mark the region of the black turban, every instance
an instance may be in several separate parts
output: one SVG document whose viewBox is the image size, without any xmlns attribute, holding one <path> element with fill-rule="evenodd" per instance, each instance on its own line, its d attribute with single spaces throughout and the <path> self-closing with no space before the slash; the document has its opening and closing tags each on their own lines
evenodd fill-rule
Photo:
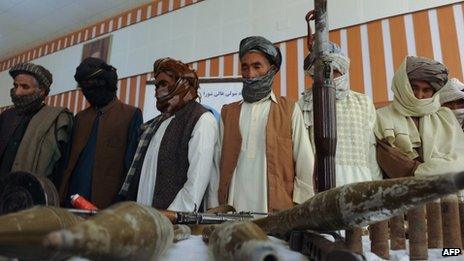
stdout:
<svg viewBox="0 0 464 261">
<path fill-rule="evenodd" d="M 109 90 L 117 90 L 117 81 L 118 77 L 115 68 L 109 65 L 102 60 L 94 57 L 88 57 L 76 68 L 76 72 L 74 76 L 75 80 L 80 84 L 83 81 L 94 79 L 100 80 L 103 82 L 99 85 L 105 86 Z M 81 87 L 85 88 L 85 86 L 81 86 Z"/>
</svg>

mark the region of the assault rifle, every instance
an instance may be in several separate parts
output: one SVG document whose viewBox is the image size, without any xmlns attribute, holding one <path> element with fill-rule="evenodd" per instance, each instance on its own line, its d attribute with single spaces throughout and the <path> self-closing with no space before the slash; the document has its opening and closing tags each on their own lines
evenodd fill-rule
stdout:
<svg viewBox="0 0 464 261">
<path fill-rule="evenodd" d="M 267 213 L 247 212 L 221 213 L 202 213 L 194 211 L 195 212 L 179 212 L 164 210 L 166 211 L 159 211 L 168 218 L 173 224 L 198 225 L 218 224 L 223 223 L 229 221 L 250 221 L 257 218 L 259 216 L 267 216 Z"/>
</svg>

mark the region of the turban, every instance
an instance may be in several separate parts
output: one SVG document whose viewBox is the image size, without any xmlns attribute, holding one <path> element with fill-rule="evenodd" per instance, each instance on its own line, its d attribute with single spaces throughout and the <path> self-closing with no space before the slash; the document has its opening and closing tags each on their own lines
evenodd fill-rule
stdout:
<svg viewBox="0 0 464 261">
<path fill-rule="evenodd" d="M 270 41 L 263 37 L 259 36 L 252 36 L 244 39 L 240 42 L 239 55 L 240 59 L 246 54 L 251 51 L 258 51 L 264 54 L 270 63 L 276 66 L 278 72 L 282 62 L 282 57 L 279 48 L 275 47 Z"/>
<path fill-rule="evenodd" d="M 448 70 L 445 65 L 437 61 L 423 57 L 419 57 L 409 56 L 407 59 L 406 68 L 406 72 L 410 81 L 423 81 L 427 82 L 437 91 L 441 89 L 446 83 L 448 79 Z"/>
<path fill-rule="evenodd" d="M 342 75 L 348 73 L 349 69 L 350 59 L 346 55 L 342 53 L 340 46 L 333 42 L 329 42 L 329 54 L 324 58 L 331 62 L 333 69 L 339 71 Z M 308 75 L 314 75 L 314 65 L 316 58 L 315 52 L 311 52 L 305 60 L 304 68 Z"/>
<path fill-rule="evenodd" d="M 156 95 L 157 101 L 156 105 L 157 109 L 167 116 L 168 116 L 177 111 L 190 101 L 196 99 L 198 95 L 199 82 L 198 77 L 194 70 L 191 70 L 186 64 L 168 57 L 154 61 L 154 78 L 158 77 L 159 74 L 163 72 L 175 78 L 175 83 L 168 87 L 168 93 L 162 96 Z"/>
<path fill-rule="evenodd" d="M 47 69 L 40 65 L 38 65 L 31 63 L 21 63 L 16 65 L 9 70 L 9 74 L 14 78 L 18 75 L 21 74 L 28 74 L 33 76 L 38 82 L 41 87 L 45 88 L 45 95 L 48 95 L 53 79 L 52 75 Z"/>
<path fill-rule="evenodd" d="M 199 82 L 198 77 L 195 71 L 190 69 L 187 65 L 177 60 L 168 57 L 156 60 L 154 64 L 154 76 L 155 78 L 162 72 L 170 73 L 177 81 L 181 77 L 189 82 L 190 86 L 196 89 L 200 88 L 199 87 Z"/>
<path fill-rule="evenodd" d="M 118 77 L 115 68 L 109 65 L 102 60 L 94 57 L 90 57 L 85 59 L 81 63 L 76 69 L 76 72 L 74 76 L 75 80 L 80 84 L 83 81 L 94 79 L 101 80 L 102 82 L 95 85 L 101 86 L 105 86 L 109 90 L 113 91 L 117 90 L 117 81 Z M 88 86 L 80 86 L 85 88 Z"/>
<path fill-rule="evenodd" d="M 443 104 L 454 101 L 462 99 L 464 99 L 464 91 L 463 93 L 464 87 L 464 83 L 460 82 L 457 78 L 451 78 L 447 83 L 440 91 L 440 103 Z"/>
</svg>

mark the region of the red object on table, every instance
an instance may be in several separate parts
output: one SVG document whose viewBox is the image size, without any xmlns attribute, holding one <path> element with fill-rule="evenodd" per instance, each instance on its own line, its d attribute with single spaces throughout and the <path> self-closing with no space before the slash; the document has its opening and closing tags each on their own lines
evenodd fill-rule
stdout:
<svg viewBox="0 0 464 261">
<path fill-rule="evenodd" d="M 71 196 L 71 205 L 76 208 L 78 209 L 87 210 L 98 210 L 98 208 L 90 202 L 83 197 L 78 194 L 75 194 Z"/>
</svg>

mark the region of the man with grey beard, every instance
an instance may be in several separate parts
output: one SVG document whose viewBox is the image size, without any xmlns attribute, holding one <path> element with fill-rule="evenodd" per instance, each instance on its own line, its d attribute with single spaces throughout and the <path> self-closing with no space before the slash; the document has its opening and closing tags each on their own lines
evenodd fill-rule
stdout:
<svg viewBox="0 0 464 261">
<path fill-rule="evenodd" d="M 280 68 L 282 60 L 281 51 L 268 40 L 259 36 L 253 36 L 241 40 L 239 54 L 243 80 L 242 101 L 226 105 L 222 108 L 220 126 L 220 134 L 216 149 L 215 159 L 220 176 L 212 177 L 211 188 L 218 191 L 218 198 L 215 202 L 210 200 L 210 205 L 221 204 L 228 204 L 233 206 L 239 211 L 273 212 L 289 208 L 310 198 L 313 194 L 313 172 L 314 158 L 311 145 L 305 128 L 301 110 L 295 102 L 283 97 L 278 97 L 273 93 L 272 88 L 274 77 Z"/>
<path fill-rule="evenodd" d="M 73 121 L 73 114 L 64 108 L 46 106 L 44 100 L 48 96 L 53 79 L 51 73 L 44 67 L 31 63 L 21 63 L 11 68 L 9 72 L 14 81 L 11 91 L 11 98 L 14 106 L 0 114 L 0 176 L 13 171 L 25 171 L 40 176 L 47 176 L 57 185 L 65 164 Z"/>
</svg>

